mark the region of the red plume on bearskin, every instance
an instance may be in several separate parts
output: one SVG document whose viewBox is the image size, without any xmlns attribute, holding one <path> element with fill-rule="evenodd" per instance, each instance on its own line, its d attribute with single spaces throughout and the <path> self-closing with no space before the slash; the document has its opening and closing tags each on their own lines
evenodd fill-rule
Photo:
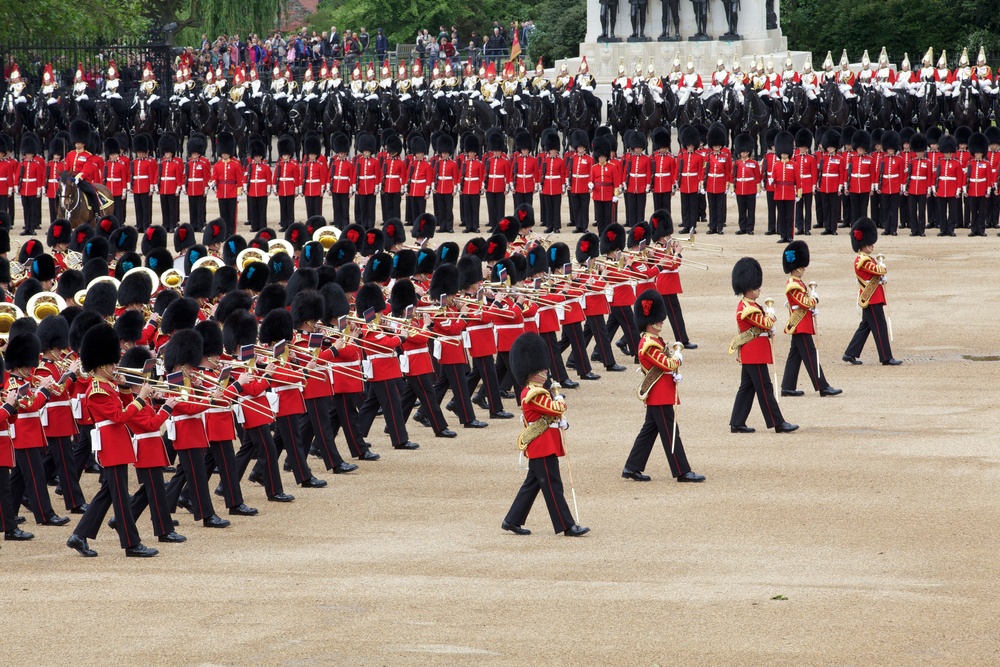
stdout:
<svg viewBox="0 0 1000 667">
<path fill-rule="evenodd" d="M 182 227 L 177 230 L 177 236 L 179 241 L 184 242 L 187 236 L 187 228 Z"/>
<path fill-rule="evenodd" d="M 290 234 L 290 240 L 293 245 L 297 244 L 300 236 L 300 233 L 298 229 L 293 229 Z"/>
<path fill-rule="evenodd" d="M 359 239 L 359 235 L 356 230 L 350 230 L 347 234 L 348 240 L 356 244 Z"/>
<path fill-rule="evenodd" d="M 107 233 L 111 231 L 112 225 L 110 218 L 106 217 L 99 222 L 100 229 Z"/>
<path fill-rule="evenodd" d="M 526 211 L 522 209 L 517 211 L 518 218 L 521 222 L 522 221 L 524 220 L 527 214 L 527 212 Z"/>
<path fill-rule="evenodd" d="M 265 228 L 258 233 L 258 237 L 267 241 L 273 240 L 274 236 L 269 229 Z"/>
<path fill-rule="evenodd" d="M 492 241 L 489 241 L 487 247 L 487 255 L 491 255 L 495 252 L 497 247 L 497 243 Z"/>
<path fill-rule="evenodd" d="M 509 222 L 507 218 L 502 218 L 498 224 L 498 228 L 501 232 L 505 232 L 509 227 Z"/>
<path fill-rule="evenodd" d="M 587 241 L 581 241 L 579 244 L 579 248 L 581 252 L 585 253 L 589 252 L 590 243 Z"/>
<path fill-rule="evenodd" d="M 393 223 L 388 223 L 384 228 L 386 236 L 390 238 L 394 238 L 396 234 L 396 225 Z"/>
<path fill-rule="evenodd" d="M 643 240 L 645 235 L 645 231 L 643 227 L 635 227 L 633 231 L 633 237 L 637 243 Z"/>
<path fill-rule="evenodd" d="M 369 230 L 366 235 L 366 244 L 371 245 L 375 244 L 377 240 L 377 236 L 373 230 Z"/>
<path fill-rule="evenodd" d="M 612 242 L 613 242 L 617 239 L 617 235 L 616 232 L 612 231 L 608 231 L 606 235 L 607 239 Z"/>
<path fill-rule="evenodd" d="M 860 229 L 857 229 L 853 231 L 854 238 L 859 241 L 863 240 L 864 234 Z"/>
<path fill-rule="evenodd" d="M 221 235 L 222 231 L 220 226 L 214 223 L 211 227 L 212 231 L 212 235 L 215 237 L 219 237 Z"/>
<path fill-rule="evenodd" d="M 648 317 L 652 308 L 653 303 L 651 299 L 646 299 L 641 301 L 641 305 L 642 309 L 644 315 Z"/>
</svg>

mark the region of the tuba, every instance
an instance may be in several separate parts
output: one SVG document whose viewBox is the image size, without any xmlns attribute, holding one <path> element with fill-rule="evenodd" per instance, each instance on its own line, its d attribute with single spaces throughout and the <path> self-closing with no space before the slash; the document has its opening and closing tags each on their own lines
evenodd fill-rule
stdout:
<svg viewBox="0 0 1000 667">
<path fill-rule="evenodd" d="M 283 252 L 287 254 L 291 257 L 294 257 L 295 251 L 291 243 L 282 239 L 273 239 L 269 242 L 268 251 L 268 255 L 271 256 Z"/>
<path fill-rule="evenodd" d="M 214 273 L 216 271 L 224 265 L 223 261 L 217 257 L 211 255 L 203 257 L 194 262 L 191 267 L 192 271 L 197 268 L 206 267 Z"/>
<path fill-rule="evenodd" d="M 176 268 L 168 268 L 160 277 L 160 283 L 163 287 L 180 291 L 185 278 Z"/>
<path fill-rule="evenodd" d="M 13 322 L 25 316 L 19 307 L 11 303 L 0 303 L 0 339 L 7 339 Z"/>
<path fill-rule="evenodd" d="M 327 251 L 339 240 L 340 230 L 330 224 L 319 228 L 314 231 L 312 239 L 321 243 L 325 251 Z"/>
<path fill-rule="evenodd" d="M 243 250 L 236 256 L 236 267 L 238 271 L 242 272 L 249 263 L 259 262 L 267 265 L 269 257 L 266 253 L 258 248 L 249 247 Z"/>
<path fill-rule="evenodd" d="M 40 322 L 48 316 L 57 315 L 67 306 L 63 297 L 53 292 L 39 292 L 29 299 L 26 306 L 27 315 L 33 318 L 36 322 Z"/>
</svg>

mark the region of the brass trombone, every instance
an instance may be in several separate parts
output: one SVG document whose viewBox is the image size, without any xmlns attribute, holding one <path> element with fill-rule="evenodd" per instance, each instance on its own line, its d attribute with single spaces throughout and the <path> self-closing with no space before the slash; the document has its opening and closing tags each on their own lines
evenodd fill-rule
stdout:
<svg viewBox="0 0 1000 667">
<path fill-rule="evenodd" d="M 696 242 L 695 238 L 696 234 L 693 230 L 688 237 L 684 237 L 672 236 L 671 239 L 688 245 L 691 249 L 722 253 L 724 249 L 723 246 L 719 245 L 701 242 Z"/>
<path fill-rule="evenodd" d="M 686 259 L 680 256 L 671 255 L 667 252 L 654 249 L 648 247 L 642 251 L 630 250 L 624 250 L 623 253 L 643 258 L 650 258 L 655 261 L 667 259 L 674 259 L 682 265 L 701 270 L 709 271 L 709 266 L 706 264 Z"/>
</svg>

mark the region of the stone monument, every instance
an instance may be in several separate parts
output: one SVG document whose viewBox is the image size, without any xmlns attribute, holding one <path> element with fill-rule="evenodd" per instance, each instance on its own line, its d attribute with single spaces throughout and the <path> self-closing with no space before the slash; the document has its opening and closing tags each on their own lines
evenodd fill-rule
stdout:
<svg viewBox="0 0 1000 667">
<path fill-rule="evenodd" d="M 615 76 L 621 58 L 627 63 L 653 61 L 663 77 L 669 72 L 671 63 L 678 54 L 683 62 L 693 61 L 698 72 L 705 76 L 714 71 L 721 56 L 729 67 L 736 56 L 740 57 L 746 70 L 752 55 L 773 60 L 777 70 L 781 71 L 787 52 L 787 40 L 780 32 L 779 3 L 772 0 L 653 0 L 622 2 L 618 0 L 588 0 L 586 41 L 580 45 L 580 56 L 586 56 L 592 74 L 600 84 L 609 83 Z M 792 51 L 792 59 L 800 72 L 808 53 Z M 556 62 L 556 71 L 565 61 L 571 73 L 576 73 L 581 58 Z M 628 37 L 625 26 L 630 26 L 632 37 Z M 653 26 L 661 26 L 658 38 Z M 647 21 L 651 29 L 646 32 Z"/>
</svg>

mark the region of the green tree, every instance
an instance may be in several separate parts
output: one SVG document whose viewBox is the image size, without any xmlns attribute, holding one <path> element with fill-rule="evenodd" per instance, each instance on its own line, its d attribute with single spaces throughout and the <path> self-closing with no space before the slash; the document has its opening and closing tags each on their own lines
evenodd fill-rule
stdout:
<svg viewBox="0 0 1000 667">
<path fill-rule="evenodd" d="M 264 33 L 273 30 L 286 6 L 286 0 L 139 0 L 143 7 L 143 14 L 160 27 L 176 22 L 180 29 L 198 30 L 214 37 L 221 33 L 246 35 L 253 32 Z M 181 42 L 193 40 L 190 32 L 181 33 Z M 179 31 L 168 35 L 168 43 L 175 43 Z"/>
<path fill-rule="evenodd" d="M 0 47 L 5 44 L 24 43 L 42 44 L 76 38 L 82 39 L 132 37 L 140 35 L 145 31 L 147 23 L 142 14 L 142 0 L 117 0 L 113 3 L 102 0 L 32 0 L 28 2 L 10 1 L 0 3 Z"/>
</svg>

